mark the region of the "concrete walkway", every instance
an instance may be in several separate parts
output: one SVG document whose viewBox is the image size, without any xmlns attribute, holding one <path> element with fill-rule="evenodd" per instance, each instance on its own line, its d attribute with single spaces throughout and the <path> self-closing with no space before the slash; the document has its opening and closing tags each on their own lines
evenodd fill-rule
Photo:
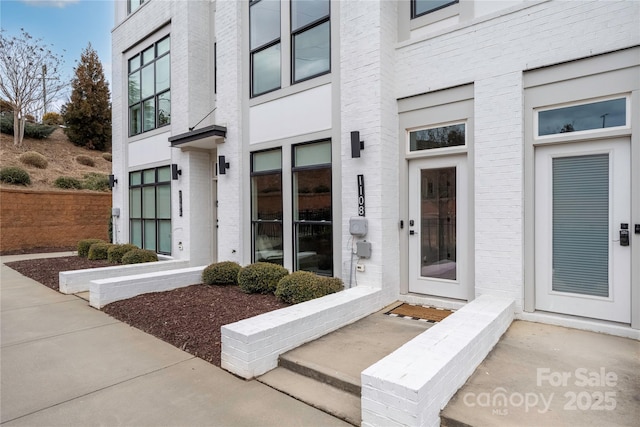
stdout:
<svg viewBox="0 0 640 427">
<path fill-rule="evenodd" d="M 469 426 L 578 426 L 582 427 L 619 426 L 640 426 L 640 342 L 631 339 L 550 325 L 515 320 L 495 347 L 453 398 L 441 414 L 442 425 L 452 427 Z"/>
<path fill-rule="evenodd" d="M 7 256 L 1 258 L 0 283 L 1 362 L 0 419 L 1 426 L 121 426 L 346 426 L 343 422 L 256 381 L 243 381 L 220 369 L 147 334 L 118 321 L 88 306 L 87 302 L 75 296 L 60 294 L 6 267 L 5 262 L 37 257 L 63 256 L 69 253 Z"/>
</svg>

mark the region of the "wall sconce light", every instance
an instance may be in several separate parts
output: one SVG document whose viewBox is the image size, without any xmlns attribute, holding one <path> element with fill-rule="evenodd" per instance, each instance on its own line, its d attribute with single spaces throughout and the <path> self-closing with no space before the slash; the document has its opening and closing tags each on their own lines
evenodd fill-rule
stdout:
<svg viewBox="0 0 640 427">
<path fill-rule="evenodd" d="M 218 155 L 218 174 L 223 175 L 221 174 L 226 174 L 226 169 L 230 169 L 230 166 L 228 162 L 227 163 L 224 155 L 220 155 L 219 157 Z"/>
<path fill-rule="evenodd" d="M 178 175 L 179 177 L 182 173 L 182 169 L 178 169 L 178 165 L 176 164 L 171 164 L 171 168 L 172 180 L 178 180 Z"/>
<path fill-rule="evenodd" d="M 108 178 L 109 178 L 109 188 L 112 189 L 113 189 L 115 185 L 118 181 L 112 173 Z"/>
<path fill-rule="evenodd" d="M 360 158 L 360 151 L 364 149 L 364 141 L 361 141 L 359 131 L 352 131 L 351 134 L 351 157 L 354 158 Z"/>
</svg>

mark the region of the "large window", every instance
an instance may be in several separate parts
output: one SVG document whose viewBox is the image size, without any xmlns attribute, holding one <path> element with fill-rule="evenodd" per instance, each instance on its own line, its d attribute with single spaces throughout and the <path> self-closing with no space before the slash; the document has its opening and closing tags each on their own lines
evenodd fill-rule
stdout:
<svg viewBox="0 0 640 427">
<path fill-rule="evenodd" d="M 627 98 L 617 98 L 602 101 L 586 103 L 538 111 L 537 117 L 538 123 L 537 136 L 542 136 L 560 134 L 581 131 L 595 130 L 614 127 L 621 127 L 626 126 L 627 116 Z"/>
<path fill-rule="evenodd" d="M 459 2 L 456 0 L 412 0 L 411 4 L 412 6 L 411 16 L 414 18 L 430 13 L 448 6 Z"/>
<path fill-rule="evenodd" d="M 251 166 L 251 193 L 253 252 L 252 258 L 253 262 L 268 262 L 283 265 L 283 210 L 282 187 L 282 162 L 281 149 L 252 153 Z"/>
<path fill-rule="evenodd" d="M 171 184 L 171 172 L 168 166 L 133 172 L 129 174 L 130 222 L 130 242 L 140 247 L 169 255 L 171 251 L 171 205 L 170 200 Z"/>
<path fill-rule="evenodd" d="M 250 2 L 250 38 L 251 60 L 251 95 L 256 96 L 280 88 L 281 82 L 280 7 L 280 0 L 258 0 Z"/>
<path fill-rule="evenodd" d="M 171 116 L 170 69 L 170 37 L 167 36 L 128 60 L 128 94 L 129 116 L 129 136 L 135 135 L 170 124 Z"/>
<path fill-rule="evenodd" d="M 331 156 L 331 145 L 330 141 L 293 146 L 293 163 L 292 167 L 293 193 L 294 259 L 294 270 L 306 270 L 329 276 L 333 276 L 332 235 L 332 201 Z"/>
<path fill-rule="evenodd" d="M 282 71 L 291 69 L 290 83 L 294 84 L 330 72 L 330 0 L 291 0 L 290 5 L 283 8 L 281 0 L 251 0 L 249 6 L 251 74 L 251 97 L 258 96 L 280 88 L 283 82 Z M 282 52 L 282 32 L 291 36 L 290 50 Z"/>
<path fill-rule="evenodd" d="M 292 79 L 294 83 L 330 72 L 330 2 L 326 0 L 291 0 L 291 28 L 292 50 Z"/>
</svg>

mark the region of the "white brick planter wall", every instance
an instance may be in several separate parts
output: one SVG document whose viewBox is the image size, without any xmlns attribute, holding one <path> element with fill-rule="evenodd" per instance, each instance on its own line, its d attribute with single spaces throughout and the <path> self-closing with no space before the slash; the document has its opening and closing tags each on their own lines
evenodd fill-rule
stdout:
<svg viewBox="0 0 640 427">
<path fill-rule="evenodd" d="M 439 412 L 479 365 L 509 326 L 514 318 L 515 304 L 512 299 L 483 295 L 468 304 L 380 361 L 363 371 L 361 375 L 362 387 L 362 426 L 440 426 Z"/>
<path fill-rule="evenodd" d="M 95 280 L 91 282 L 90 289 L 90 305 L 96 308 L 101 308 L 112 302 L 129 298 L 146 293 L 165 291 L 197 284 L 202 283 L 201 275 L 203 270 L 206 266 L 194 267 L 174 270 L 127 276 L 109 279 Z"/>
<path fill-rule="evenodd" d="M 382 308 L 391 301 L 384 300 L 382 291 L 371 287 L 359 286 L 341 292 L 267 313 L 221 327 L 222 343 L 221 367 L 245 379 L 256 377 L 277 367 L 279 355 L 285 352 L 358 320 Z"/>
<path fill-rule="evenodd" d="M 128 276 L 159 271 L 164 271 L 181 268 L 185 268 L 189 266 L 189 260 L 168 260 L 166 261 L 126 265 L 118 265 L 91 269 L 67 271 L 59 273 L 59 289 L 61 293 L 69 294 L 90 291 L 90 281 L 124 276 Z"/>
</svg>

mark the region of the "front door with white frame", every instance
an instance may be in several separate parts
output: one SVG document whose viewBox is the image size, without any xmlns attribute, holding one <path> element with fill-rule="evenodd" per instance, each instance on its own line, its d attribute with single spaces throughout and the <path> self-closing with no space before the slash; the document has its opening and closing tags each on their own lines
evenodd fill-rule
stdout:
<svg viewBox="0 0 640 427">
<path fill-rule="evenodd" d="M 613 139 L 537 147 L 535 153 L 535 299 L 537 310 L 554 312 L 626 323 L 630 322 L 631 251 L 624 237 L 631 227 L 630 153 L 630 142 L 628 138 Z"/>
<path fill-rule="evenodd" d="M 467 207 L 467 180 L 466 155 L 450 156 L 411 160 L 409 166 L 409 292 L 464 300 L 468 299 L 467 271 L 465 264 L 468 228 Z"/>
</svg>

